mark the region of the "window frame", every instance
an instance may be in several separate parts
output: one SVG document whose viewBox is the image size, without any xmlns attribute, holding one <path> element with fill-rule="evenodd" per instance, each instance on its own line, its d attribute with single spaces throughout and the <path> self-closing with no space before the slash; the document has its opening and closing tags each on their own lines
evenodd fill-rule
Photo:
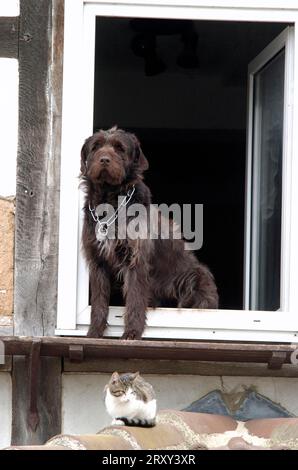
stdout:
<svg viewBox="0 0 298 470">
<path fill-rule="evenodd" d="M 286 28 L 248 64 L 248 77 L 247 138 L 246 186 L 245 221 L 245 252 L 244 275 L 244 309 L 249 309 L 251 290 L 251 266 L 253 262 L 251 258 L 251 241 L 253 237 L 252 230 L 253 217 L 252 210 L 254 203 L 254 197 L 252 192 L 253 178 L 253 136 L 254 102 L 255 98 L 254 87 L 254 83 L 255 77 L 266 64 L 283 49 L 285 49 L 285 72 L 284 95 L 283 150 L 282 175 L 282 205 L 281 236 L 281 268 L 280 291 L 280 311 L 287 310 L 288 306 L 287 284 L 288 280 L 286 274 L 288 271 L 289 253 L 287 249 L 288 234 L 290 230 L 288 209 L 289 193 L 290 167 L 287 163 L 291 155 L 291 150 L 292 136 L 289 132 L 289 112 L 286 110 L 291 107 L 293 102 L 293 90 L 291 84 L 293 81 L 293 65 L 294 53 L 293 49 L 294 37 L 294 27 L 291 26 Z"/>
<path fill-rule="evenodd" d="M 298 8 L 293 1 L 272 0 L 268 2 L 251 0 L 223 0 L 219 2 L 208 0 L 140 0 L 136 3 L 132 0 L 65 0 L 64 56 L 60 204 L 58 291 L 57 325 L 56 335 L 82 336 L 86 334 L 90 309 L 88 302 L 88 273 L 80 249 L 80 236 L 82 225 L 82 193 L 78 190 L 79 156 L 82 142 L 93 131 L 93 106 L 95 27 L 95 16 L 126 17 L 177 18 L 198 20 L 279 22 L 292 23 L 295 28 L 298 21 Z M 291 130 L 298 126 L 298 103 L 294 105 L 298 87 L 298 35 L 294 35 L 293 69 L 286 77 L 292 100 L 286 103 L 289 122 L 285 122 L 287 150 L 285 155 L 283 185 L 286 189 L 283 195 L 282 234 L 282 256 L 286 261 L 282 267 L 283 277 L 281 294 L 284 302 L 282 312 L 267 312 L 240 310 L 219 310 L 215 311 L 188 309 L 159 309 L 148 311 L 147 327 L 143 337 L 185 339 L 287 342 L 295 342 L 298 331 L 298 290 L 295 282 L 298 278 L 298 221 L 294 218 L 295 203 L 298 199 L 298 185 L 291 182 L 298 181 L 298 160 L 293 158 L 298 149 L 298 139 Z M 123 309 L 119 307 L 110 307 L 108 336 L 119 336 L 123 323 Z"/>
</svg>

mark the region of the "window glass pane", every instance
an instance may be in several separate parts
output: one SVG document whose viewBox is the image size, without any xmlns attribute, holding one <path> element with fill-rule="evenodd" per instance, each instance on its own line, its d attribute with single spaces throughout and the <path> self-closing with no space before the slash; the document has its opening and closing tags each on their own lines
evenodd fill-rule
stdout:
<svg viewBox="0 0 298 470">
<path fill-rule="evenodd" d="M 252 222 L 251 297 L 250 301 L 252 309 L 265 310 L 277 310 L 280 306 L 280 273 L 281 251 L 281 215 L 282 193 L 282 164 L 283 130 L 284 86 L 285 52 L 283 49 L 278 55 L 273 58 L 270 62 L 255 75 L 254 86 L 253 171 Z"/>
</svg>

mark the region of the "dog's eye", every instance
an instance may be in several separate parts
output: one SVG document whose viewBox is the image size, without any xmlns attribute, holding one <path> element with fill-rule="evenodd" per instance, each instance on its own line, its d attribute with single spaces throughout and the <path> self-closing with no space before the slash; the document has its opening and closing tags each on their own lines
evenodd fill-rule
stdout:
<svg viewBox="0 0 298 470">
<path fill-rule="evenodd" d="M 115 150 L 120 151 L 118 152 L 123 152 L 125 150 L 122 144 L 120 143 L 115 143 L 114 146 Z"/>
<path fill-rule="evenodd" d="M 92 150 L 95 151 L 100 147 L 100 143 L 98 142 L 94 143 L 94 145 L 92 146 Z"/>
</svg>

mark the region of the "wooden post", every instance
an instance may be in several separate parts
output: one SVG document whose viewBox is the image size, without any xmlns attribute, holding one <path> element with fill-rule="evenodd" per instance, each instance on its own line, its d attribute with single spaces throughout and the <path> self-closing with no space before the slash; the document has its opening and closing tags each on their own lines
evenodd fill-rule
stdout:
<svg viewBox="0 0 298 470">
<path fill-rule="evenodd" d="M 0 57 L 11 58 L 18 58 L 18 31 L 19 21 L 18 17 L 0 17 Z"/>
<path fill-rule="evenodd" d="M 62 70 L 63 50 L 63 22 L 64 4 L 63 0 L 21 0 L 20 5 L 19 38 L 19 136 L 17 168 L 16 221 L 15 257 L 15 292 L 14 313 L 15 335 L 44 336 L 54 334 L 56 318 L 58 244 L 59 184 L 61 119 Z M 13 409 L 12 444 L 33 444 L 43 443 L 61 430 L 61 360 L 57 358 L 41 358 L 40 363 L 40 373 L 37 383 L 37 408 L 39 415 L 39 422 L 35 431 L 30 428 L 27 418 L 31 391 L 29 384 L 27 359 L 15 356 L 13 364 Z"/>
</svg>

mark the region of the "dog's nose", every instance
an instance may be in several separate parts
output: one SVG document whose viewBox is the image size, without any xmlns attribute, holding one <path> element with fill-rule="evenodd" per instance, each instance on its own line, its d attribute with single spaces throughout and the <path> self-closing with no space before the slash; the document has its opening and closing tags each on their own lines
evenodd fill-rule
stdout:
<svg viewBox="0 0 298 470">
<path fill-rule="evenodd" d="M 109 164 L 110 162 L 110 157 L 106 156 L 102 156 L 100 159 L 100 163 L 105 164 Z"/>
</svg>

